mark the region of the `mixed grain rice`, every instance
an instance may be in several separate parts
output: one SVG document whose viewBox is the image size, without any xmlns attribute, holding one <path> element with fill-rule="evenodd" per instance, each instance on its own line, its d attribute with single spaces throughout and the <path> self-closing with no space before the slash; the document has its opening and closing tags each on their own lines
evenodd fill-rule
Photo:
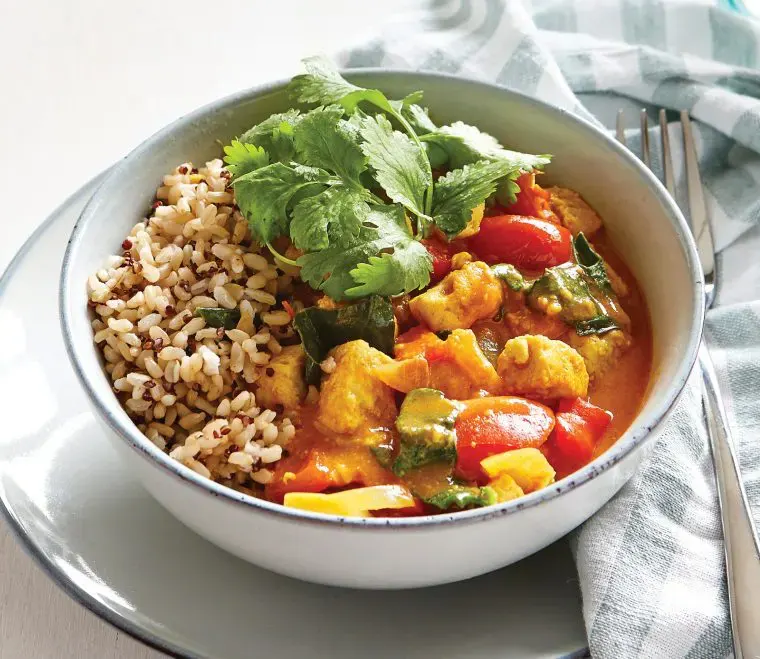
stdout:
<svg viewBox="0 0 760 659">
<path fill-rule="evenodd" d="M 290 313 L 277 304 L 291 289 L 295 270 L 274 260 L 250 239 L 247 223 L 235 205 L 228 173 L 217 158 L 198 170 L 186 162 L 164 178 L 148 218 L 134 226 L 122 245 L 122 254 L 109 257 L 106 266 L 88 278 L 89 306 L 94 310 L 94 340 L 102 351 L 107 371 L 119 400 L 141 431 L 160 448 L 201 475 L 251 493 L 272 479 L 272 465 L 280 459 L 284 447 L 296 432 L 290 418 L 256 405 L 256 383 L 272 356 L 282 351 L 281 342 L 294 342 Z M 241 315 L 235 330 L 207 327 L 204 319 L 193 315 L 197 307 L 239 308 Z"/>
</svg>

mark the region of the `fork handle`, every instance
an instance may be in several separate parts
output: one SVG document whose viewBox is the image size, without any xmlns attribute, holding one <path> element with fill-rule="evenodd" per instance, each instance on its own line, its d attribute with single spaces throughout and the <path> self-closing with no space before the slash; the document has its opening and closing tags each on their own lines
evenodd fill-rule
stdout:
<svg viewBox="0 0 760 659">
<path fill-rule="evenodd" d="M 734 637 L 733 642 L 736 659 L 760 658 L 760 548 L 751 512 L 742 480 L 738 461 L 725 410 L 720 395 L 716 373 L 704 340 L 700 346 L 699 355 L 703 385 L 703 400 L 711 449 L 715 466 L 718 496 L 723 530 L 729 606 Z"/>
</svg>

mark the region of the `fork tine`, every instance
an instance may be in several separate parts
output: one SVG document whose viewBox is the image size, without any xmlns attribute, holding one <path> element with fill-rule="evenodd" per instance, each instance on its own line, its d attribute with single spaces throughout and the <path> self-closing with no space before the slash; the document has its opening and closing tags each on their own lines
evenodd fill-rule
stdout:
<svg viewBox="0 0 760 659">
<path fill-rule="evenodd" d="M 659 113 L 659 121 L 661 137 L 664 177 L 666 187 L 671 196 L 675 199 L 676 192 L 669 136 L 667 118 L 665 109 L 661 109 Z"/>
<path fill-rule="evenodd" d="M 711 304 L 714 294 L 715 282 L 714 243 L 708 218 L 699 168 L 691 122 L 687 110 L 681 110 L 681 116 L 684 144 L 685 166 L 690 218 L 692 231 L 695 239 L 700 260 L 704 273 L 708 308 Z"/>
<path fill-rule="evenodd" d="M 623 146 L 627 146 L 626 141 L 624 125 L 624 112 L 621 108 L 617 113 L 616 128 L 616 135 L 617 139 Z"/>
<path fill-rule="evenodd" d="M 644 164 L 648 168 L 650 168 L 649 134 L 648 133 L 648 117 L 645 109 L 642 109 L 640 114 L 641 132 L 641 158 Z"/>
</svg>

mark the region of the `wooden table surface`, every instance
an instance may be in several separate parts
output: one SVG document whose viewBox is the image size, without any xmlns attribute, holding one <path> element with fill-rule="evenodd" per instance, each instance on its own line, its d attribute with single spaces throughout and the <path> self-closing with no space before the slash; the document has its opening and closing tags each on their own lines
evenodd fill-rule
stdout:
<svg viewBox="0 0 760 659">
<path fill-rule="evenodd" d="M 35 182 L 35 194 L 4 194 L 3 219 L 4 240 L 0 245 L 0 271 L 37 225 L 73 191 L 136 146 L 140 141 L 176 117 L 214 99 L 255 84 L 292 75 L 304 55 L 327 54 L 363 41 L 401 9 L 413 9 L 414 2 L 391 0 L 375 3 L 357 3 L 351 0 L 278 0 L 227 0 L 221 4 L 201 0 L 130 0 L 122 3 L 93 0 L 0 0 L 0 91 L 0 177 L 9 191 L 27 190 Z M 142 659 L 162 656 L 103 622 L 65 595 L 26 555 L 0 519 L 0 659 Z M 209 15 L 219 9 L 218 21 Z"/>
</svg>

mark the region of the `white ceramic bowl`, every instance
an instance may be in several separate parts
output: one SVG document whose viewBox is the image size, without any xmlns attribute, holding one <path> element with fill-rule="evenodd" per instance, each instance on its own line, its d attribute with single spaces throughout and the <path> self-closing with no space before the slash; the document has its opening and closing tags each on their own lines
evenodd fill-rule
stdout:
<svg viewBox="0 0 760 659">
<path fill-rule="evenodd" d="M 538 492 L 498 506 L 452 514 L 402 519 L 346 519 L 293 510 L 239 493 L 205 479 L 163 453 L 138 431 L 113 394 L 92 339 L 85 294 L 85 280 L 116 250 L 133 224 L 145 215 L 162 175 L 183 161 L 203 162 L 219 155 L 218 140 L 227 141 L 270 114 L 290 106 L 283 82 L 256 88 L 216 102 L 178 120 L 143 143 L 113 170 L 84 210 L 74 230 L 64 259 L 60 292 L 62 327 L 69 357 L 112 443 L 151 494 L 173 514 L 208 540 L 247 560 L 286 575 L 325 584 L 369 588 L 401 588 L 425 586 L 469 578 L 513 563 L 560 538 L 596 512 L 632 474 L 684 386 L 695 359 L 703 322 L 702 276 L 693 242 L 683 217 L 662 186 L 629 152 L 591 125 L 551 106 L 496 86 L 448 76 L 409 72 L 363 71 L 348 75 L 357 84 L 382 89 L 395 99 L 420 88 L 436 119 L 444 124 L 459 119 L 478 126 L 514 149 L 555 155 L 546 178 L 579 191 L 603 217 L 609 232 L 642 286 L 650 308 L 654 334 L 654 358 L 652 382 L 644 405 L 631 427 L 611 449 L 580 471 Z"/>
</svg>

